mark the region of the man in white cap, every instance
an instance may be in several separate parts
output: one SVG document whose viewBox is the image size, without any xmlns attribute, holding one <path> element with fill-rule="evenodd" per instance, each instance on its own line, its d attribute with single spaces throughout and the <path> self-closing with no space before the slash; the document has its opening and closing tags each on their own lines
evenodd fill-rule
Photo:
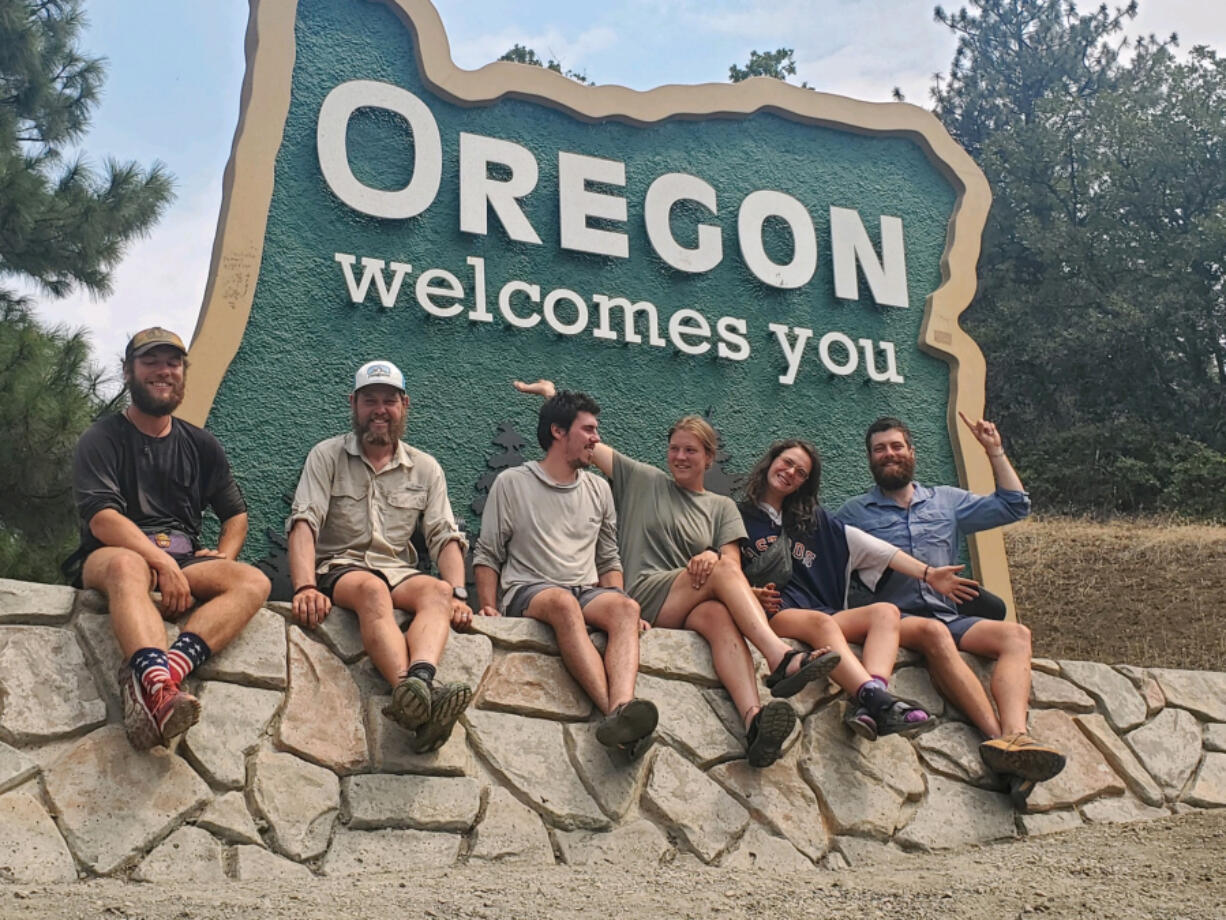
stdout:
<svg viewBox="0 0 1226 920">
<path fill-rule="evenodd" d="M 393 690 L 391 703 L 383 713 L 415 733 L 414 749 L 422 753 L 442 746 L 473 694 L 468 684 L 436 682 L 436 670 L 451 628 L 470 626 L 472 615 L 464 585 L 464 554 L 468 546 L 452 514 L 443 470 L 433 457 L 402 442 L 409 403 L 401 370 L 387 360 L 370 361 L 357 370 L 350 398 L 352 431 L 318 443 L 308 454 L 288 519 L 290 577 L 294 588 L 292 609 L 295 620 L 309 629 L 319 625 L 335 603 L 356 612 L 365 650 Z M 441 579 L 422 572 L 411 538 L 420 524 Z M 403 635 L 394 617 L 394 608 L 415 614 Z"/>
<path fill-rule="evenodd" d="M 142 751 L 168 742 L 199 720 L 200 702 L 180 686 L 187 675 L 239 633 L 268 597 L 270 582 L 257 568 L 236 561 L 247 534 L 248 512 L 220 443 L 212 434 L 171 415 L 183 400 L 188 361 L 183 341 L 174 333 L 156 326 L 137 333 L 126 345 L 122 374 L 132 402 L 123 413 L 102 417 L 81 435 L 73 458 L 74 494 L 81 520 L 81 546 L 63 567 L 76 585 L 100 591 L 107 597 L 111 624 L 125 659 L 119 673 L 125 729 L 132 745 Z M 222 524 L 216 549 L 204 547 L 199 537 L 203 508 L 211 507 Z M 163 619 L 176 619 L 199 601 L 176 640 L 168 647 Z M 161 592 L 160 609 L 150 597 L 151 589 Z"/>
</svg>

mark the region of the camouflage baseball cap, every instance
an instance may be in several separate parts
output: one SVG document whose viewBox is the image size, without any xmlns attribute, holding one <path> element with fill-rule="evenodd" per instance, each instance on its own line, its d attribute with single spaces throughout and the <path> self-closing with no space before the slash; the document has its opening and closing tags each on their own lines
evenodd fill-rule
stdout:
<svg viewBox="0 0 1226 920">
<path fill-rule="evenodd" d="M 179 336 L 161 327 L 150 327 L 135 334 L 128 343 L 125 352 L 125 362 L 143 354 L 155 347 L 163 345 L 170 345 L 186 355 L 187 350 Z"/>
</svg>

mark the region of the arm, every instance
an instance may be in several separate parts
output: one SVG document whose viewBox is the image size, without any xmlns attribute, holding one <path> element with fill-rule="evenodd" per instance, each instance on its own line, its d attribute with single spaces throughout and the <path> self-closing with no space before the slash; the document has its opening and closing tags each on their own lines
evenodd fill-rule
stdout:
<svg viewBox="0 0 1226 920">
<path fill-rule="evenodd" d="M 548 400 L 557 394 L 556 387 L 552 381 L 543 378 L 533 383 L 527 383 L 517 380 L 512 382 L 513 387 L 522 393 L 539 395 Z M 614 449 L 602 442 L 596 445 L 593 454 L 593 462 L 607 478 L 612 476 Z"/>
<path fill-rule="evenodd" d="M 157 588 L 162 594 L 162 611 L 164 615 L 176 616 L 191 607 L 192 599 L 189 585 L 178 564 L 170 555 L 153 544 L 134 522 L 114 508 L 104 508 L 90 518 L 88 526 L 93 536 L 106 546 L 119 547 L 133 551 L 143 558 L 157 577 Z"/>
<path fill-rule="evenodd" d="M 439 554 L 437 564 L 440 576 L 453 587 L 463 587 L 465 582 L 463 553 L 459 538 L 448 541 Z M 453 596 L 451 600 L 452 614 L 452 625 L 458 628 L 470 624 L 473 612 L 467 602 Z"/>
<path fill-rule="evenodd" d="M 498 571 L 486 565 L 476 564 L 474 569 L 478 598 L 479 614 L 483 616 L 501 616 L 497 605 L 498 583 Z"/>
<path fill-rule="evenodd" d="M 467 548 L 467 542 L 456 523 L 451 507 L 445 476 L 440 466 L 431 458 L 423 457 L 421 463 L 430 463 L 427 475 L 427 501 L 421 521 L 429 550 L 437 565 L 440 575 L 454 586 L 462 586 L 464 582 L 463 556 Z M 448 547 L 453 547 L 456 554 L 456 561 L 452 563 L 450 571 L 455 580 L 444 571 L 443 557 L 449 555 Z"/>
<path fill-rule="evenodd" d="M 292 601 L 292 614 L 295 621 L 311 628 L 318 626 L 330 611 L 332 605 L 328 597 L 314 587 L 316 583 L 315 560 L 315 532 L 307 519 L 297 519 L 291 526 L 288 541 L 288 553 L 291 584 L 294 590 Z"/>
<path fill-rule="evenodd" d="M 998 489 L 1021 492 L 1024 488 L 1020 478 L 1008 459 L 1003 448 L 1001 435 L 994 424 L 986 420 L 972 421 L 959 410 L 959 416 L 986 451 L 993 471 L 994 479 Z"/>
<path fill-rule="evenodd" d="M 598 579 L 598 585 L 602 587 L 612 587 L 624 590 L 624 573 L 619 570 L 611 570 L 601 574 Z"/>
<path fill-rule="evenodd" d="M 888 562 L 888 567 L 903 574 L 924 582 L 941 594 L 948 596 L 961 603 L 972 599 L 978 595 L 978 582 L 958 575 L 963 565 L 953 565 L 933 567 L 926 564 L 899 549 Z"/>
<path fill-rule="evenodd" d="M 205 549 L 198 551 L 196 555 L 216 555 L 229 559 L 236 560 L 241 550 L 248 532 L 249 519 L 246 511 L 229 517 L 222 522 L 216 553 Z"/>
</svg>

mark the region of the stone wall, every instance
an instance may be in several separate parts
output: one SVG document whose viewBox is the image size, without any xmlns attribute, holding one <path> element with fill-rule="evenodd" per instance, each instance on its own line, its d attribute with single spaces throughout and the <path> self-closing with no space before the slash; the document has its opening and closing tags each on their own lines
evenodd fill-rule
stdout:
<svg viewBox="0 0 1226 920">
<path fill-rule="evenodd" d="M 644 636 L 639 694 L 655 701 L 662 713 L 657 742 L 640 761 L 627 764 L 595 742 L 592 706 L 562 667 L 550 630 L 532 621 L 479 618 L 472 633 L 452 635 L 440 673 L 479 688 L 474 703 L 446 747 L 430 755 L 412 755 L 404 732 L 380 715 L 389 690 L 363 654 L 353 614 L 337 609 L 314 634 L 290 624 L 286 604 L 264 608 L 237 641 L 190 680 L 205 714 L 172 751 L 134 752 L 122 732 L 115 675 L 121 659 L 98 594 L 0 579 L 0 878 L 37 883 L 113 874 L 148 880 L 331 876 L 378 870 L 404 871 L 474 861 L 655 863 L 689 853 L 704 863 L 796 869 L 870 864 L 894 851 L 947 848 L 1062 830 L 1090 822 L 1146 820 L 1194 808 L 1226 807 L 1226 674 L 1037 660 L 1032 731 L 1069 751 L 1069 768 L 1031 794 L 1029 814 L 1015 815 L 998 779 L 976 757 L 977 733 L 938 697 L 914 655 L 901 655 L 894 688 L 944 715 L 942 726 L 912 741 L 895 736 L 866 744 L 840 724 L 845 702 L 833 687 L 811 688 L 792 700 L 803 720 L 783 759 L 766 771 L 747 768 L 739 719 L 715 678 L 704 641 L 691 633 L 658 629 Z M 984 662 L 970 661 L 986 681 Z"/>
</svg>

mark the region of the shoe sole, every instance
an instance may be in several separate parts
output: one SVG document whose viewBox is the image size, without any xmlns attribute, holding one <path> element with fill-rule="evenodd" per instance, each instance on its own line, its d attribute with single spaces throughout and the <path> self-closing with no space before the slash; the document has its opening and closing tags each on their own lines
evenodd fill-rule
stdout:
<svg viewBox="0 0 1226 920">
<path fill-rule="evenodd" d="M 752 767 L 762 768 L 772 765 L 782 755 L 782 747 L 795 725 L 798 718 L 789 704 L 779 701 L 775 701 L 763 707 L 757 716 L 758 722 L 757 736 L 747 751 L 748 762 Z"/>
<path fill-rule="evenodd" d="M 146 752 L 161 743 L 161 736 L 156 723 L 148 709 L 141 700 L 139 681 L 131 667 L 126 662 L 118 669 L 117 678 L 121 697 L 123 721 L 126 736 L 134 749 Z"/>
<path fill-rule="evenodd" d="M 414 753 L 428 753 L 438 750 L 449 740 L 457 720 L 471 702 L 473 691 L 468 685 L 460 683 L 450 683 L 437 688 L 431 695 L 431 715 L 418 730 L 413 745 Z"/>
<path fill-rule="evenodd" d="M 171 711 L 160 727 L 161 743 L 165 746 L 169 746 L 170 741 L 176 737 L 183 734 L 199 721 L 201 710 L 200 702 L 195 697 L 182 692 L 177 698 Z"/>
<path fill-rule="evenodd" d="M 650 735 L 658 725 L 658 709 L 648 700 L 635 698 L 624 705 L 617 717 L 604 719 L 596 730 L 596 740 L 604 746 L 614 748 L 632 744 Z"/>
<path fill-rule="evenodd" d="M 782 677 L 770 690 L 773 698 L 788 698 L 798 693 L 811 683 L 828 679 L 830 675 L 841 662 L 841 655 L 837 652 L 828 652 L 804 664 L 795 673 Z"/>
<path fill-rule="evenodd" d="M 844 719 L 844 723 L 853 734 L 866 741 L 872 742 L 876 741 L 878 737 L 878 733 L 875 727 L 860 720 L 855 717 L 855 710 L 849 715 Z"/>
<path fill-rule="evenodd" d="M 1066 756 L 1054 750 L 1036 748 L 1007 751 L 993 746 L 981 746 L 980 755 L 985 764 L 995 772 L 1016 776 L 1034 782 L 1044 781 L 1053 778 L 1063 770 L 1067 762 Z"/>
<path fill-rule="evenodd" d="M 406 678 L 393 690 L 391 703 L 383 709 L 383 714 L 408 731 L 417 731 L 430 719 L 432 712 L 432 694 L 428 684 L 417 678 Z"/>
</svg>

